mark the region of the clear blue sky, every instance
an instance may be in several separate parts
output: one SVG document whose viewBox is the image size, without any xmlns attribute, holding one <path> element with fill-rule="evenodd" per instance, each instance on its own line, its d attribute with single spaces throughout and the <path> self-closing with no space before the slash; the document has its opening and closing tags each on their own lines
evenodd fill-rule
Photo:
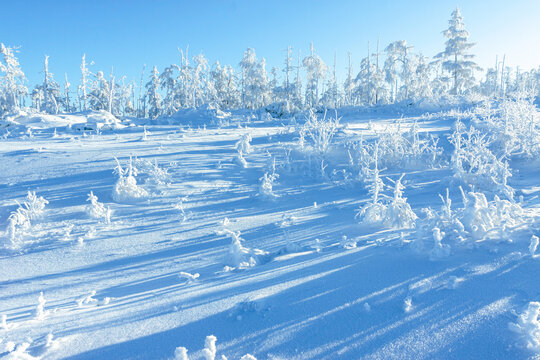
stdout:
<svg viewBox="0 0 540 360">
<path fill-rule="evenodd" d="M 0 24 L 0 43 L 21 46 L 19 56 L 23 68 L 32 86 L 41 79 L 40 73 L 45 53 L 50 56 L 50 68 L 58 82 L 62 82 L 66 71 L 73 85 L 78 84 L 80 59 L 83 53 L 95 63 L 91 71 L 104 70 L 107 75 L 113 65 L 116 73 L 138 81 L 142 64 L 157 65 L 160 71 L 169 64 L 179 62 L 178 47 L 183 48 L 189 45 L 191 55 L 202 52 L 213 62 L 217 59 L 223 64 L 237 65 L 246 47 L 254 47 L 258 57 L 266 57 L 269 71 L 272 66 L 282 67 L 285 48 L 290 45 L 306 54 L 312 40 L 321 58 L 329 65 L 333 62 L 334 51 L 337 55 L 339 75 L 344 76 L 348 51 L 352 52 L 355 66 L 366 53 L 369 40 L 373 51 L 379 36 L 382 49 L 393 40 L 405 40 L 425 55 L 432 56 L 443 49 L 444 38 L 440 31 L 445 29 L 452 10 L 459 4 L 473 42 L 477 43 L 473 50 L 481 67 L 492 66 L 496 55 L 507 54 L 507 64 L 530 68 L 540 65 L 540 0 L 497 0 L 491 1 L 469 0 L 459 2 L 443 0 L 415 0 L 401 1 L 379 0 L 364 1 L 356 0 L 276 0 L 272 1 L 240 0 L 205 1 L 163 0 L 150 1 L 128 0 L 4 0 L 1 5 L 3 15 Z"/>
</svg>

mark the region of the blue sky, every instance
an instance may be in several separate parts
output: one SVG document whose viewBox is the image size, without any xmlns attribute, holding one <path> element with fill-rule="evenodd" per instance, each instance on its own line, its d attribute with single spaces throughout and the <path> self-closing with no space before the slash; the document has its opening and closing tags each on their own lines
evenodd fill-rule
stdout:
<svg viewBox="0 0 540 360">
<path fill-rule="evenodd" d="M 284 51 L 288 45 L 305 55 L 309 49 L 309 43 L 313 41 L 317 51 L 326 63 L 331 65 L 335 52 L 337 56 L 338 75 L 344 76 L 348 51 L 352 52 L 353 64 L 358 64 L 361 57 L 366 56 L 368 40 L 373 51 L 379 36 L 381 49 L 393 40 L 405 40 L 425 55 L 432 56 L 443 49 L 444 39 L 441 31 L 445 29 L 452 10 L 459 4 L 473 42 L 478 44 L 472 49 L 480 66 L 492 66 L 496 55 L 506 54 L 508 64 L 530 68 L 540 65 L 540 1 L 536 0 L 452 1 L 443 0 L 419 1 L 359 0 L 251 1 L 235 0 L 207 1 L 159 0 L 155 1 L 125 0 L 94 0 L 90 1 L 66 0 L 37 1 L 18 0 L 2 2 L 3 17 L 0 26 L 0 43 L 22 46 L 18 56 L 31 86 L 40 80 L 44 54 L 50 55 L 50 67 L 58 82 L 63 81 L 65 71 L 74 85 L 78 82 L 80 58 L 86 52 L 88 60 L 94 60 L 91 71 L 103 70 L 107 75 L 113 65 L 116 73 L 138 81 L 143 63 L 149 67 L 156 65 L 160 71 L 169 64 L 179 62 L 179 49 L 189 45 L 191 55 L 203 52 L 211 62 L 218 60 L 223 64 L 237 65 L 246 47 L 254 47 L 258 56 L 267 58 L 268 70 L 273 66 L 282 67 Z"/>
</svg>

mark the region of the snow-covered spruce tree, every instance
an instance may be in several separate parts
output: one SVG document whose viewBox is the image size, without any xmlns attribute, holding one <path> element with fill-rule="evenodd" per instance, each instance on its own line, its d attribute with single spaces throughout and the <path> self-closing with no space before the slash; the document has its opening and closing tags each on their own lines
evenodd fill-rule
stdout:
<svg viewBox="0 0 540 360">
<path fill-rule="evenodd" d="M 180 67 L 176 64 L 172 64 L 165 68 L 159 77 L 160 87 L 164 91 L 165 95 L 163 102 L 163 113 L 169 116 L 173 114 L 177 111 L 176 97 L 177 77 L 175 75 L 175 71 L 179 71 Z"/>
<path fill-rule="evenodd" d="M 227 109 L 229 108 L 226 100 L 228 96 L 228 79 L 227 68 L 220 65 L 219 61 L 216 62 L 211 70 L 209 75 L 215 94 L 216 99 L 215 100 L 219 107 L 223 109 Z"/>
<path fill-rule="evenodd" d="M 325 79 L 328 68 L 322 60 L 315 52 L 314 47 L 312 42 L 310 48 L 310 55 L 303 59 L 303 65 L 306 70 L 307 76 L 307 81 L 305 95 L 305 106 L 309 108 L 310 107 L 317 107 L 319 100 L 319 86 L 321 82 Z"/>
<path fill-rule="evenodd" d="M 195 108 L 199 107 L 206 103 L 207 104 L 206 91 L 209 87 L 208 74 L 208 61 L 202 53 L 192 58 L 193 60 L 194 66 L 192 87 L 194 103 L 193 106 Z"/>
<path fill-rule="evenodd" d="M 181 63 L 179 73 L 177 79 L 177 93 L 176 97 L 178 104 L 179 108 L 193 108 L 195 100 L 193 95 L 194 93 L 192 89 L 193 87 L 193 69 L 190 64 L 188 56 L 188 48 L 185 55 L 183 50 L 180 50 L 181 58 Z"/>
<path fill-rule="evenodd" d="M 53 74 L 49 72 L 48 65 L 49 56 L 45 56 L 43 74 L 44 72 L 44 79 L 42 84 L 35 87 L 32 93 L 32 98 L 34 101 L 34 107 L 39 111 L 43 111 L 50 114 L 57 114 L 59 110 L 59 103 L 61 102 L 60 87 L 53 78 Z"/>
<path fill-rule="evenodd" d="M 375 89 L 372 76 L 376 70 L 374 65 L 371 61 L 369 56 L 361 60 L 360 66 L 360 70 L 355 80 L 355 84 L 354 95 L 356 99 L 356 104 L 364 104 L 370 106 L 374 104 L 375 100 Z"/>
<path fill-rule="evenodd" d="M 88 95 L 89 108 L 93 110 L 104 110 L 108 109 L 109 100 L 110 94 L 110 83 L 106 80 L 102 71 L 98 71 L 95 75 L 95 79 L 93 81 L 91 85 L 91 91 Z"/>
<path fill-rule="evenodd" d="M 242 60 L 239 65 L 242 71 L 242 106 L 247 109 L 257 109 L 268 104 L 270 100 L 269 93 L 269 84 L 266 71 L 266 61 L 263 57 L 260 62 L 257 61 L 255 50 L 248 48 L 245 52 Z"/>
<path fill-rule="evenodd" d="M 219 62 L 216 62 L 213 68 L 210 72 L 210 81 L 214 89 L 217 103 L 221 109 L 233 109 L 240 106 L 239 92 L 236 86 L 236 77 L 234 71 L 231 66 L 221 66 Z"/>
<path fill-rule="evenodd" d="M 161 101 L 161 95 L 159 91 L 160 84 L 159 73 L 156 66 L 154 66 L 149 80 L 146 85 L 146 92 L 145 96 L 149 107 L 148 112 L 148 118 L 154 119 L 158 117 L 161 113 L 162 106 Z"/>
<path fill-rule="evenodd" d="M 325 108 L 330 108 L 335 109 L 341 106 L 342 101 L 341 100 L 341 95 L 338 88 L 337 78 L 336 71 L 336 55 L 334 55 L 334 61 L 332 73 L 327 83 L 326 90 L 323 95 L 321 101 Z"/>
<path fill-rule="evenodd" d="M 468 42 L 469 34 L 465 27 L 459 8 L 456 8 L 452 13 L 449 22 L 449 27 L 443 32 L 444 36 L 448 39 L 445 44 L 445 50 L 435 56 L 442 60 L 442 65 L 443 69 L 450 73 L 453 84 L 451 92 L 455 95 L 462 94 L 471 88 L 474 84 L 475 80 L 474 71 L 481 70 L 479 66 L 471 60 L 475 56 L 467 52 L 475 44 Z"/>
<path fill-rule="evenodd" d="M 20 67 L 18 60 L 14 54 L 16 50 L 6 46 L 2 43 L 0 43 L 0 53 L 2 56 L 0 63 L 0 118 L 4 113 L 16 110 L 21 104 L 21 99 L 29 92 L 25 85 L 25 76 Z"/>
</svg>

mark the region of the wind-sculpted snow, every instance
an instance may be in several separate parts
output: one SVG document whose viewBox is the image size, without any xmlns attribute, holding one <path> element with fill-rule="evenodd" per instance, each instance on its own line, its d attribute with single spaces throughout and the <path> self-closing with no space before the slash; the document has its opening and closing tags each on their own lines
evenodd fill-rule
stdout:
<svg viewBox="0 0 540 360">
<path fill-rule="evenodd" d="M 337 115 L 314 111 L 292 119 L 277 119 L 247 112 L 230 114 L 218 121 L 198 121 L 208 114 L 189 112 L 153 121 L 124 118 L 111 127 L 9 125 L 0 144 L 0 237 L 0 359 L 222 359 L 313 359 L 534 358 L 538 352 L 538 295 L 540 207 L 540 171 L 523 128 L 531 124 L 514 115 L 507 117 L 516 136 L 503 137 L 500 116 L 515 107 L 496 104 L 490 121 L 482 108 L 395 115 L 396 109 L 374 111 L 349 109 Z M 90 114 L 56 115 L 67 119 Z M 522 113 L 538 113 L 516 104 Z"/>
</svg>

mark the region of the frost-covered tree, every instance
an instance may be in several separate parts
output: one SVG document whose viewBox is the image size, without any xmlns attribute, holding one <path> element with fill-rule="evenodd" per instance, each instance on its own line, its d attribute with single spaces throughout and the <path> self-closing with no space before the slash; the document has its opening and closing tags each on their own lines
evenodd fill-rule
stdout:
<svg viewBox="0 0 540 360">
<path fill-rule="evenodd" d="M 301 64 L 300 60 L 301 56 L 301 52 L 299 50 L 298 56 L 298 60 L 296 68 L 296 73 L 294 82 L 294 86 L 292 90 L 292 103 L 299 109 L 303 108 L 302 84 L 302 82 L 300 74 Z"/>
<path fill-rule="evenodd" d="M 206 92 L 209 87 L 208 74 L 208 61 L 203 54 L 199 54 L 193 58 L 194 67 L 192 84 L 193 100 L 194 101 L 193 106 L 195 108 L 199 107 L 207 102 L 206 96 L 207 94 Z"/>
<path fill-rule="evenodd" d="M 59 104 L 61 101 L 60 88 L 58 84 L 54 79 L 53 75 L 48 68 L 48 61 L 49 57 L 45 56 L 43 73 L 44 75 L 43 83 L 35 87 L 32 93 L 32 98 L 34 103 L 34 107 L 39 111 L 43 111 L 50 114 L 57 114 L 59 110 Z"/>
<path fill-rule="evenodd" d="M 432 68 L 428 62 L 426 57 L 421 54 L 414 56 L 415 64 L 414 69 L 414 73 L 412 76 L 412 80 L 409 86 L 409 92 L 411 96 L 422 97 L 430 97 L 433 95 L 431 77 L 432 72 Z"/>
<path fill-rule="evenodd" d="M 399 100 L 400 81 L 403 77 L 404 70 L 411 47 L 407 45 L 407 41 L 399 40 L 401 41 L 396 41 L 388 45 L 385 50 L 386 52 L 386 58 L 384 66 L 386 76 L 386 80 L 390 86 L 391 92 L 391 98 L 394 102 Z"/>
<path fill-rule="evenodd" d="M 0 117 L 3 113 L 17 109 L 21 104 L 21 99 L 29 92 L 25 85 L 25 76 L 20 67 L 18 60 L 15 56 L 16 49 L 8 47 L 1 43 L 0 44 L 0 53 L 2 56 L 0 63 Z"/>
<path fill-rule="evenodd" d="M 162 106 L 161 95 L 159 92 L 160 82 L 159 77 L 159 73 L 156 66 L 154 66 L 149 81 L 146 85 L 146 92 L 145 96 L 149 107 L 148 112 L 148 116 L 153 119 L 159 116 L 161 113 Z"/>
<path fill-rule="evenodd" d="M 318 105 L 319 97 L 319 86 L 321 82 L 325 79 L 326 75 L 328 69 L 326 65 L 322 60 L 315 52 L 314 47 L 312 42 L 310 48 L 310 55 L 303 59 L 303 65 L 306 70 L 307 76 L 307 81 L 305 95 L 305 105 L 308 107 L 314 107 Z"/>
<path fill-rule="evenodd" d="M 251 109 L 256 109 L 268 104 L 270 100 L 269 95 L 269 83 L 266 71 L 266 61 L 263 57 L 260 62 L 257 60 L 255 52 L 252 48 L 248 48 L 245 52 L 243 58 L 239 64 L 242 72 L 242 103 L 244 108 Z"/>
<path fill-rule="evenodd" d="M 375 104 L 376 93 L 374 85 L 372 76 L 376 70 L 375 65 L 371 61 L 369 56 L 362 59 L 360 65 L 360 70 L 355 80 L 354 98 L 356 98 L 355 102 L 360 104 L 371 105 Z"/>
<path fill-rule="evenodd" d="M 67 73 L 65 73 L 64 90 L 64 95 L 62 101 L 63 106 L 65 111 L 67 112 L 71 112 L 72 111 L 70 99 L 70 90 L 69 90 L 71 85 L 68 80 Z"/>
<path fill-rule="evenodd" d="M 435 56 L 442 60 L 442 65 L 443 69 L 450 73 L 452 78 L 452 93 L 457 95 L 470 89 L 475 82 L 474 71 L 481 69 L 476 63 L 471 60 L 474 56 L 467 51 L 475 45 L 472 43 L 468 42 L 469 34 L 465 27 L 459 8 L 456 8 L 452 13 L 449 22 L 449 27 L 443 32 L 444 36 L 448 39 L 445 44 L 445 50 Z"/>
<path fill-rule="evenodd" d="M 292 47 L 288 45 L 286 52 L 286 58 L 285 58 L 283 71 L 285 75 L 283 81 L 282 87 L 283 91 L 282 96 L 286 101 L 291 102 L 293 98 L 294 94 L 294 84 L 292 80 L 292 74 L 293 68 L 292 61 L 293 63 L 292 52 Z"/>
<path fill-rule="evenodd" d="M 89 78 L 91 74 L 87 66 L 86 60 L 86 56 L 87 55 L 83 54 L 80 67 L 81 71 L 81 83 L 79 86 L 79 104 L 80 110 L 84 111 L 88 109 L 88 96 Z M 91 61 L 90 65 L 94 64 Z"/>
<path fill-rule="evenodd" d="M 176 98 L 177 76 L 175 75 L 175 71 L 179 71 L 180 67 L 176 64 L 172 64 L 164 69 L 159 78 L 161 88 L 164 92 L 165 96 L 163 100 L 163 111 L 165 115 L 171 115 L 177 111 Z"/>
<path fill-rule="evenodd" d="M 236 84 L 236 77 L 233 69 L 229 66 L 222 66 L 217 61 L 210 73 L 210 82 L 211 82 L 216 95 L 216 101 L 220 108 L 225 109 L 230 109 L 237 108 L 240 104 L 239 93 Z"/>
<path fill-rule="evenodd" d="M 337 78 L 336 71 L 336 55 L 334 55 L 334 63 L 333 67 L 332 74 L 329 78 L 327 85 L 326 90 L 323 95 L 322 100 L 323 105 L 327 108 L 338 108 L 341 104 L 341 95 L 338 88 Z"/>
<path fill-rule="evenodd" d="M 90 87 L 91 91 L 88 95 L 88 100 L 91 110 L 107 110 L 109 106 L 110 90 L 110 85 L 104 76 L 103 71 L 98 71 L 95 75 L 95 77 Z"/>
<path fill-rule="evenodd" d="M 353 70 L 351 60 L 351 54 L 352 53 L 348 52 L 348 59 L 347 76 L 345 80 L 343 85 L 344 99 L 344 104 L 348 106 L 350 106 L 354 104 L 353 99 L 353 94 L 355 86 L 355 83 L 353 77 L 352 78 Z"/>
</svg>

